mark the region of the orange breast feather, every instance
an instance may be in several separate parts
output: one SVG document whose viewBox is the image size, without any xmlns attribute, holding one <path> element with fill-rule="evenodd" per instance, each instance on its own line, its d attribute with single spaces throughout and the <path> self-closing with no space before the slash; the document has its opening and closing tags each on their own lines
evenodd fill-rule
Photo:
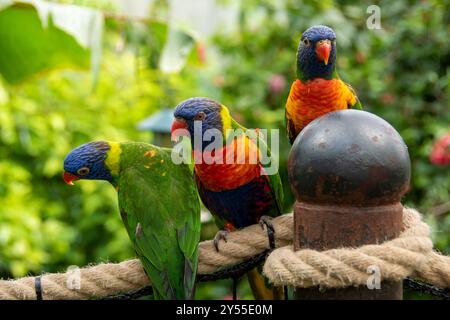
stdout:
<svg viewBox="0 0 450 320">
<path fill-rule="evenodd" d="M 249 182 L 261 174 L 261 167 L 259 163 L 259 151 L 254 143 L 246 136 L 242 136 L 234 139 L 232 143 L 219 149 L 209 152 L 203 151 L 203 160 L 201 164 L 195 164 L 195 174 L 205 188 L 211 191 L 215 191 L 230 190 L 241 186 Z M 219 159 L 223 159 L 222 163 L 212 163 L 214 159 Z"/>
<path fill-rule="evenodd" d="M 327 79 L 319 78 L 303 83 L 299 80 L 294 81 L 291 87 L 290 93 L 286 105 L 286 117 L 294 123 L 296 134 L 308 124 L 315 119 L 329 112 L 339 110 L 346 109 L 350 106 L 356 104 L 356 98 L 344 82 L 339 79 L 325 80 Z"/>
</svg>

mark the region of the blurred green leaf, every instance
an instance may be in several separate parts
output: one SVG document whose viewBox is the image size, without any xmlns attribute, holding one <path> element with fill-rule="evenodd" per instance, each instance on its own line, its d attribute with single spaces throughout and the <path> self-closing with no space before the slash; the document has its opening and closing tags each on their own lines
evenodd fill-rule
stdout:
<svg viewBox="0 0 450 320">
<path fill-rule="evenodd" d="M 20 83 L 34 75 L 58 68 L 66 68 L 87 69 L 91 67 L 95 75 L 98 69 L 101 45 L 102 21 L 102 15 L 97 11 L 72 5 L 61 5 L 38 0 L 28 1 L 18 1 L 0 0 L 0 72 L 7 81 L 12 84 Z"/>
<path fill-rule="evenodd" d="M 195 42 L 195 38 L 188 33 L 171 27 L 168 31 L 167 41 L 163 49 L 159 65 L 161 71 L 168 73 L 172 73 L 179 72 L 185 64 L 190 52 L 194 48 Z"/>
</svg>

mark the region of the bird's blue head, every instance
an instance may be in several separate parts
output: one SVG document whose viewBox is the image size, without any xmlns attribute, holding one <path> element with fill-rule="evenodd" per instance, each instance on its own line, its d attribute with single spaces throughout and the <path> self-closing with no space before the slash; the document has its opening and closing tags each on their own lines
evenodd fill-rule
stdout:
<svg viewBox="0 0 450 320">
<path fill-rule="evenodd" d="M 195 124 L 201 124 L 201 138 L 204 136 L 206 131 L 210 129 L 215 129 L 220 131 L 225 138 L 226 130 L 231 128 L 231 119 L 228 108 L 218 102 L 208 98 L 190 98 L 177 105 L 174 112 L 175 119 L 172 126 L 172 135 L 177 136 L 177 129 L 185 129 L 190 133 L 192 147 L 194 147 L 194 133 L 197 133 L 195 129 Z M 202 141 L 202 148 L 204 148 L 212 142 L 210 141 Z"/>
<path fill-rule="evenodd" d="M 319 25 L 308 28 L 302 35 L 298 49 L 297 58 L 297 77 L 301 80 L 306 81 L 318 78 L 331 79 L 334 71 L 335 71 L 336 57 L 336 33 L 330 28 L 323 25 Z"/>
<path fill-rule="evenodd" d="M 84 144 L 72 150 L 66 157 L 64 161 L 64 179 L 66 183 L 73 184 L 73 181 L 81 179 L 96 180 L 105 180 L 111 182 L 113 182 L 112 170 L 114 166 L 111 160 L 111 152 L 117 153 L 117 143 L 102 141 L 96 141 Z"/>
</svg>

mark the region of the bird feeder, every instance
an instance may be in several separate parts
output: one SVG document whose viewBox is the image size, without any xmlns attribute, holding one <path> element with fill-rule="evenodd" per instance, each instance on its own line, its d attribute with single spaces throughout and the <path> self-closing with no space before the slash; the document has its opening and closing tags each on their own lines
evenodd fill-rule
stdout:
<svg viewBox="0 0 450 320">
<path fill-rule="evenodd" d="M 357 247 L 368 244 L 378 244 L 397 237 L 402 229 L 402 207 L 400 200 L 409 188 L 410 176 L 410 161 L 407 147 L 399 134 L 389 123 L 377 116 L 367 112 L 356 110 L 343 110 L 327 114 L 310 123 L 297 137 L 290 152 L 288 163 L 289 180 L 296 199 L 294 210 L 294 250 L 309 248 L 320 251 L 342 247 Z M 300 299 L 402 299 L 402 282 L 381 282 L 381 289 L 374 289 L 363 286 L 340 289 L 321 290 L 317 287 L 296 290 L 296 297 Z"/>
<path fill-rule="evenodd" d="M 160 111 L 141 121 L 137 126 L 138 129 L 142 131 L 149 131 L 153 133 L 153 138 L 152 143 L 158 146 L 167 147 L 171 147 L 171 135 L 170 137 L 171 130 L 171 126 L 174 119 L 173 114 L 173 109 L 165 108 Z"/>
</svg>

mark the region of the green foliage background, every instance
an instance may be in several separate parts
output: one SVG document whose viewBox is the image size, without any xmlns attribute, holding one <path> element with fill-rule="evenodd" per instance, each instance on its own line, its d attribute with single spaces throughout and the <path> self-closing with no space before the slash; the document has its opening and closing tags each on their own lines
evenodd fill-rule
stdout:
<svg viewBox="0 0 450 320">
<path fill-rule="evenodd" d="M 152 113 L 192 96 L 207 96 L 217 99 L 231 108 L 233 115 L 247 127 L 272 128 L 284 128 L 284 104 L 295 75 L 295 55 L 301 32 L 312 24 L 322 23 L 332 26 L 338 34 L 338 65 L 341 78 L 353 85 L 367 111 L 375 113 L 387 120 L 399 131 L 409 148 L 413 168 L 411 190 L 403 202 L 425 213 L 437 206 L 450 201 L 450 168 L 431 165 L 429 156 L 434 141 L 450 129 L 449 91 L 450 85 L 450 1 L 380 1 L 382 30 L 369 30 L 366 26 L 366 8 L 374 1 L 361 1 L 357 4 L 351 1 L 323 1 L 316 3 L 294 0 L 264 1 L 242 1 L 238 30 L 235 34 L 220 34 L 208 43 L 201 44 L 207 54 L 203 64 L 193 53 L 180 73 L 165 74 L 158 70 L 156 62 L 161 52 L 161 36 L 154 24 L 140 24 L 107 19 L 104 32 L 103 50 L 98 80 L 95 86 L 91 74 L 72 71 L 51 72 L 18 86 L 12 86 L 0 80 L 0 276 L 4 278 L 64 270 L 69 265 L 82 265 L 103 261 L 120 261 L 134 256 L 118 214 L 115 191 L 104 182 L 82 182 L 74 188 L 65 185 L 61 179 L 63 158 L 75 146 L 94 139 L 151 141 L 150 134 L 136 131 L 136 123 Z M 450 250 L 450 212 L 443 212 L 439 215 L 426 215 L 427 220 L 433 227 L 436 247 L 448 254 Z M 286 210 L 290 210 L 293 200 L 286 177 L 286 159 L 290 147 L 281 133 L 280 168 L 287 196 Z M 220 298 L 230 293 L 225 282 L 200 286 L 199 296 L 205 298 Z M 285 79 L 285 86 L 278 92 L 269 86 L 275 74 Z M 63 1 L 87 4 L 109 10 L 110 3 L 89 1 Z M 158 1 L 160 9 L 156 12 L 164 18 L 166 8 L 165 1 Z M 248 298 L 248 287 L 242 287 L 241 295 Z"/>
</svg>

